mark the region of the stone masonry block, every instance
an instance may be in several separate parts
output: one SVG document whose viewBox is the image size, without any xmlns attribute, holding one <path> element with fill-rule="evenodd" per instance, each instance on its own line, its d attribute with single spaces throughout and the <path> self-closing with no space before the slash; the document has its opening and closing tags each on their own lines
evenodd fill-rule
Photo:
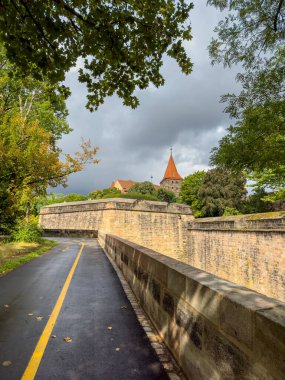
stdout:
<svg viewBox="0 0 285 380">
<path fill-rule="evenodd" d="M 221 335 L 221 333 L 211 324 L 209 322 L 205 323 L 204 340 L 204 348 L 207 353 L 212 361 L 216 364 L 216 367 L 220 374 L 220 379 L 227 379 L 250 380 L 250 363 L 249 359 L 245 353 L 241 351 L 238 347 Z"/>
<path fill-rule="evenodd" d="M 270 372 L 274 378 L 282 380 L 285 378 L 285 304 L 280 304 L 280 305 L 271 309 L 256 311 L 256 326 L 254 348 L 254 352 L 256 361 L 263 364 L 263 366 L 270 369 Z"/>
<path fill-rule="evenodd" d="M 125 265 L 128 266 L 129 260 L 129 258 L 127 254 L 123 253 L 121 253 L 121 257 L 122 263 L 123 261 Z"/>
<path fill-rule="evenodd" d="M 152 295 L 155 301 L 159 304 L 160 304 L 161 294 L 161 285 L 154 279 L 152 277 L 149 283 L 149 286 L 150 292 Z"/>
<path fill-rule="evenodd" d="M 254 329 L 254 315 L 256 310 L 275 306 L 279 303 L 272 299 L 270 299 L 262 295 L 251 291 L 242 287 L 225 294 L 221 299 L 220 312 L 220 321 L 222 330 L 250 348 L 252 348 Z"/>
<path fill-rule="evenodd" d="M 172 269 L 168 268 L 167 271 L 167 289 L 169 290 L 178 297 L 178 300 L 181 296 L 183 298 L 185 297 L 186 285 L 186 279 L 184 275 Z M 168 267 L 164 267 L 165 269 Z"/>
<path fill-rule="evenodd" d="M 176 307 L 174 298 L 169 292 L 165 291 L 164 292 L 162 302 L 162 306 L 164 311 L 165 311 L 170 315 L 168 316 L 173 317 L 175 312 L 175 307 Z"/>
<path fill-rule="evenodd" d="M 202 350 L 203 343 L 204 319 L 199 314 L 194 312 L 187 304 L 182 301 L 179 301 L 177 306 L 176 315 L 176 323 L 179 328 L 183 328 L 188 335 L 192 343 L 197 349 Z"/>
<path fill-rule="evenodd" d="M 153 260 L 151 260 L 152 263 L 150 267 L 150 271 L 157 280 L 159 280 L 165 287 L 167 284 L 167 269 L 168 271 L 167 265 L 156 260 L 151 259 Z"/>
<path fill-rule="evenodd" d="M 241 342 L 251 348 L 253 339 L 253 314 L 251 310 L 239 304 L 234 302 L 227 297 L 223 297 L 221 301 L 221 329 L 228 334 L 234 337 L 236 340 Z"/>
<path fill-rule="evenodd" d="M 133 257 L 132 264 L 133 268 L 137 267 L 138 263 L 140 260 L 141 253 L 137 250 L 135 249 L 133 253 Z"/>
<path fill-rule="evenodd" d="M 210 320 L 210 321 L 218 326 L 219 324 L 219 317 L 220 317 L 219 313 L 221 300 L 221 294 L 214 290 L 196 281 L 191 278 L 186 278 L 186 299 L 190 306 Z"/>
<path fill-rule="evenodd" d="M 181 329 L 180 340 L 180 345 L 179 358 L 178 362 L 179 362 L 183 370 L 189 379 L 198 380 L 221 380 L 220 374 L 214 363 L 208 358 L 207 354 L 202 351 L 197 349 L 193 344 L 188 334 Z"/>
</svg>

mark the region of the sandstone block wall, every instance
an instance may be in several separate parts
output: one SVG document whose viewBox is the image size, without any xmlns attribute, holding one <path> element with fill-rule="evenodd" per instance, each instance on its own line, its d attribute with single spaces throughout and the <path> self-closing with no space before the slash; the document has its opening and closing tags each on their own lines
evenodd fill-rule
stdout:
<svg viewBox="0 0 285 380">
<path fill-rule="evenodd" d="M 195 267 L 213 274 L 225 279 L 242 285 L 271 297 L 273 297 L 285 302 L 285 214 L 277 214 L 271 213 L 269 214 L 240 216 L 224 218 L 212 218 L 198 219 L 193 222 L 188 223 L 187 263 Z"/>
<path fill-rule="evenodd" d="M 50 205 L 42 208 L 40 216 L 40 223 L 45 231 L 66 230 L 92 230 L 115 234 L 139 244 L 141 244 L 181 260 L 186 260 L 187 231 L 184 226 L 186 222 L 194 219 L 191 211 L 188 206 L 176 204 L 169 204 L 165 202 L 141 201 L 115 198 L 103 200 L 93 201 L 74 202 Z"/>
<path fill-rule="evenodd" d="M 189 379 L 219 380 L 224 379 L 255 380 L 283 380 L 285 371 L 285 304 L 269 298 L 204 272 L 171 258 L 125 240 L 116 236 L 99 233 L 99 240 L 106 252 L 118 265 L 142 306 Z"/>
<path fill-rule="evenodd" d="M 214 218 L 194 219 L 189 206 L 160 202 L 142 201 L 115 198 L 103 200 L 56 204 L 41 208 L 40 223 L 46 231 L 61 231 L 75 234 L 77 230 L 86 231 L 92 231 L 94 237 L 98 231 L 116 235 L 187 263 L 197 268 L 280 300 L 285 302 L 285 213 L 270 213 L 264 214 Z"/>
</svg>

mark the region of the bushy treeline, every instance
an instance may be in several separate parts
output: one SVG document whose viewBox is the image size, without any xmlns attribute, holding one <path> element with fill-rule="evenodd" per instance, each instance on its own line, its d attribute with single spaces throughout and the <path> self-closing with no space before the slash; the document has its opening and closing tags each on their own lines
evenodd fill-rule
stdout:
<svg viewBox="0 0 285 380">
<path fill-rule="evenodd" d="M 141 199 L 157 201 L 162 201 L 166 202 L 171 203 L 177 202 L 177 198 L 175 194 L 171 191 L 162 188 L 156 189 L 154 185 L 148 181 L 143 182 L 135 184 L 129 189 L 127 194 L 123 194 L 119 189 L 115 188 L 109 188 L 102 190 L 97 190 L 89 193 L 88 198 L 91 199 L 99 199 L 114 198 L 118 197 L 123 198 L 137 199 Z"/>
<path fill-rule="evenodd" d="M 251 194 L 247 194 L 246 183 L 246 178 L 243 173 L 234 173 L 225 169 L 215 168 L 208 171 L 198 171 L 184 178 L 181 188 L 180 195 L 182 202 L 188 204 L 192 209 L 196 217 L 228 216 L 232 215 L 254 213 L 272 211 L 272 203 L 268 201 L 268 194 L 264 188 L 256 187 Z"/>
<path fill-rule="evenodd" d="M 190 206 L 196 217 L 228 216 L 233 215 L 272 211 L 272 202 L 268 202 L 268 194 L 264 189 L 256 188 L 252 193 L 248 194 L 246 186 L 246 177 L 241 173 L 235 173 L 222 169 L 215 168 L 208 171 L 198 171 L 184 178 L 182 182 L 179 198 L 171 191 L 161 188 L 157 188 L 149 181 L 134 184 L 125 195 L 119 189 L 112 187 L 99 190 L 94 190 L 85 195 L 72 193 L 68 194 L 56 194 L 52 193 L 48 195 L 38 197 L 31 205 L 30 210 L 30 214 L 34 216 L 38 215 L 42 206 L 58 203 L 115 198 L 123 198 L 143 200 L 160 201 L 171 203 L 183 203 Z"/>
<path fill-rule="evenodd" d="M 101 190 L 97 190 L 91 191 L 88 195 L 76 194 L 73 193 L 65 195 L 63 194 L 56 194 L 52 193 L 46 196 L 39 197 L 31 206 L 31 214 L 38 215 L 41 207 L 47 205 L 58 203 L 71 202 L 78 201 L 91 200 L 95 200 L 111 198 L 124 198 L 144 200 L 162 201 L 170 203 L 180 201 L 173 192 L 162 188 L 156 189 L 151 182 L 146 181 L 141 183 L 137 183 L 129 189 L 127 194 L 122 193 L 119 189 L 112 187 Z"/>
</svg>

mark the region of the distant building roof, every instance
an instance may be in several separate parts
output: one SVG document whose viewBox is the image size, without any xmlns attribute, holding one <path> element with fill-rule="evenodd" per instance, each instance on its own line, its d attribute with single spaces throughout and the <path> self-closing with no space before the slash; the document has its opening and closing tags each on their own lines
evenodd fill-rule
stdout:
<svg viewBox="0 0 285 380">
<path fill-rule="evenodd" d="M 172 154 L 171 154 L 169 159 L 167 167 L 162 181 L 161 182 L 166 179 L 181 180 L 182 180 L 182 178 L 179 174 L 176 167 Z"/>
<path fill-rule="evenodd" d="M 131 187 L 137 183 L 138 182 L 136 182 L 132 180 L 125 180 L 119 179 L 114 181 L 113 180 L 111 187 L 117 187 L 116 184 L 120 186 L 121 187 L 123 191 L 127 192 Z M 153 184 L 154 188 L 157 190 L 161 187 L 158 185 Z"/>
<path fill-rule="evenodd" d="M 136 182 L 135 182 L 131 180 L 123 180 L 119 179 L 117 180 L 112 183 L 112 187 L 116 187 L 115 184 L 117 182 L 118 182 L 120 186 L 121 186 L 124 191 L 128 191 Z"/>
</svg>

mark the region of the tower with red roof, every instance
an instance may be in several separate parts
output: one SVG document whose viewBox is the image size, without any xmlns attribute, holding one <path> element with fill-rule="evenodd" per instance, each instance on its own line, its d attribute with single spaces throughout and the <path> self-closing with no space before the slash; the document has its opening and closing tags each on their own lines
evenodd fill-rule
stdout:
<svg viewBox="0 0 285 380">
<path fill-rule="evenodd" d="M 173 191 L 177 196 L 179 195 L 180 187 L 181 187 L 181 183 L 183 179 L 178 172 L 172 155 L 172 150 L 171 148 L 171 152 L 167 167 L 163 178 L 161 182 L 160 183 L 161 188 L 162 188 Z"/>
</svg>

